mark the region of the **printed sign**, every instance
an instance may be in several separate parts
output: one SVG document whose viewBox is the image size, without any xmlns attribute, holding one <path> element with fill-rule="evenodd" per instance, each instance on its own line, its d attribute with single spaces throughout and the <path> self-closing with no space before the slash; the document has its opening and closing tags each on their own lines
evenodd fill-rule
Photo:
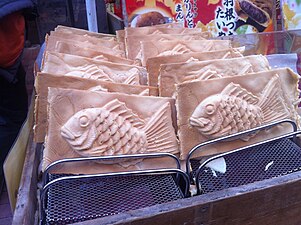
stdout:
<svg viewBox="0 0 301 225">
<path fill-rule="evenodd" d="M 197 8 L 198 6 L 198 14 L 195 19 L 196 23 L 196 27 L 199 27 L 209 31 L 215 36 L 223 36 L 235 34 L 241 34 L 263 32 L 270 31 L 274 31 L 273 18 L 273 0 L 267 0 L 263 1 L 257 0 L 208 0 L 207 5 L 205 2 L 207 1 L 198 1 Z"/>
<path fill-rule="evenodd" d="M 274 30 L 273 19 L 273 0 L 199 0 L 126 0 L 126 10 L 129 23 L 129 26 L 138 26 L 147 24 L 152 24 L 163 23 L 167 21 L 172 21 L 183 22 L 185 26 L 190 28 L 197 27 L 201 28 L 205 31 L 210 31 L 215 36 L 223 36 L 235 34 L 255 33 Z M 144 23 L 140 21 L 144 19 Z"/>
</svg>

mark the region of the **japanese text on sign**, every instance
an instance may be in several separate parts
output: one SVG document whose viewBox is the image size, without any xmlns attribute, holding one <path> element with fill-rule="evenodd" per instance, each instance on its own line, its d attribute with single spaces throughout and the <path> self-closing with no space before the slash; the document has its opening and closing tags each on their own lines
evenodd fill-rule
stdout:
<svg viewBox="0 0 301 225">
<path fill-rule="evenodd" d="M 237 16 L 234 9 L 234 0 L 223 0 L 223 6 L 221 7 L 219 6 L 215 12 L 215 23 L 218 30 L 218 36 L 223 36 L 235 34 L 235 24 Z"/>
<path fill-rule="evenodd" d="M 193 10 L 192 9 L 192 5 L 190 1 L 191 0 L 184 0 L 184 5 L 186 9 L 186 16 L 185 16 L 187 24 L 187 27 L 192 28 L 193 28 L 194 24 L 193 20 L 194 18 Z"/>
<path fill-rule="evenodd" d="M 183 11 L 182 4 L 176 4 L 175 9 L 176 15 L 175 20 L 176 18 L 176 21 L 180 22 L 184 22 L 184 16 Z"/>
</svg>

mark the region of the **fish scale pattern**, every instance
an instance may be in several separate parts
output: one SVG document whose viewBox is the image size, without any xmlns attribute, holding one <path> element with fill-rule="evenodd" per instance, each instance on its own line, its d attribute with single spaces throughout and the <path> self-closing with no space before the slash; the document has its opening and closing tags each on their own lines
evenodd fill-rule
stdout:
<svg viewBox="0 0 301 225">
<path fill-rule="evenodd" d="M 219 111 L 222 116 L 223 122 L 222 124 L 223 128 L 230 126 L 231 130 L 230 134 L 249 129 L 253 128 L 262 124 L 263 119 L 263 115 L 261 110 L 258 106 L 250 105 L 245 101 L 239 98 L 231 96 L 226 96 L 221 102 L 221 103 L 219 107 Z"/>
<path fill-rule="evenodd" d="M 97 128 L 100 133 L 98 140 L 98 144 L 105 146 L 106 150 L 103 155 L 111 155 L 112 151 L 118 154 L 125 154 L 142 152 L 146 150 L 147 146 L 147 141 L 145 132 L 142 130 L 133 126 L 128 120 L 121 116 L 116 113 L 110 112 L 103 110 L 102 113 L 103 116 L 101 116 L 102 120 L 99 123 Z"/>
</svg>

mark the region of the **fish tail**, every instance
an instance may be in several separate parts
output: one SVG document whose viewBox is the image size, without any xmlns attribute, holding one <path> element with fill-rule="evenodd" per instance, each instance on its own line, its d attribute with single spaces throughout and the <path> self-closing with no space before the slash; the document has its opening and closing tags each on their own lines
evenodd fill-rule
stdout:
<svg viewBox="0 0 301 225">
<path fill-rule="evenodd" d="M 170 127 L 167 123 L 170 111 L 170 103 L 165 103 L 161 108 L 161 109 L 154 114 L 143 129 L 146 134 L 148 146 L 147 144 L 147 152 L 151 153 L 154 152 L 161 152 L 178 153 L 178 143 L 177 141 L 173 141 L 171 140 L 176 140 L 175 136 L 175 132 L 174 129 L 170 129 Z"/>
<path fill-rule="evenodd" d="M 129 70 L 128 74 L 127 72 L 128 78 L 122 83 L 135 85 L 139 84 L 139 70 L 136 68 L 131 68 L 133 69 Z"/>
<path fill-rule="evenodd" d="M 275 75 L 269 82 L 265 88 L 262 94 L 258 103 L 258 105 L 261 109 L 263 113 L 264 118 L 264 122 L 268 122 L 266 123 L 272 122 L 278 120 L 287 118 L 290 114 L 289 108 L 286 103 L 283 91 L 281 87 L 280 81 L 278 75 Z"/>
</svg>

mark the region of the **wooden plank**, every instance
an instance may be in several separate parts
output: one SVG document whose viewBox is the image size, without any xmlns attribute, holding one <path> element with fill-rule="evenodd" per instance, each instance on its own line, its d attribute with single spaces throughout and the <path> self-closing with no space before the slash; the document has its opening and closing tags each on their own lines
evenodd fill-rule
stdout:
<svg viewBox="0 0 301 225">
<path fill-rule="evenodd" d="M 30 225 L 35 224 L 35 216 L 37 209 L 37 189 L 38 171 L 38 167 L 41 155 L 42 148 L 42 144 L 37 144 L 32 141 L 32 135 L 26 153 L 25 161 L 23 169 L 22 177 L 20 183 L 20 187 L 18 193 L 17 201 L 13 219 L 12 225 L 20 225 L 18 224 L 26 225 Z"/>
<path fill-rule="evenodd" d="M 258 182 L 251 184 L 212 193 L 176 201 L 171 203 L 167 203 L 108 217 L 77 223 L 83 225 L 112 224 L 125 224 L 129 225 L 140 224 L 146 225 L 163 224 L 167 225 L 188 224 L 219 225 L 233 225 L 266 224 L 270 225 L 275 224 L 279 225 L 296 224 L 301 224 L 301 197 L 300 193 L 301 181 L 301 172 L 296 172 L 285 176 Z"/>
</svg>

